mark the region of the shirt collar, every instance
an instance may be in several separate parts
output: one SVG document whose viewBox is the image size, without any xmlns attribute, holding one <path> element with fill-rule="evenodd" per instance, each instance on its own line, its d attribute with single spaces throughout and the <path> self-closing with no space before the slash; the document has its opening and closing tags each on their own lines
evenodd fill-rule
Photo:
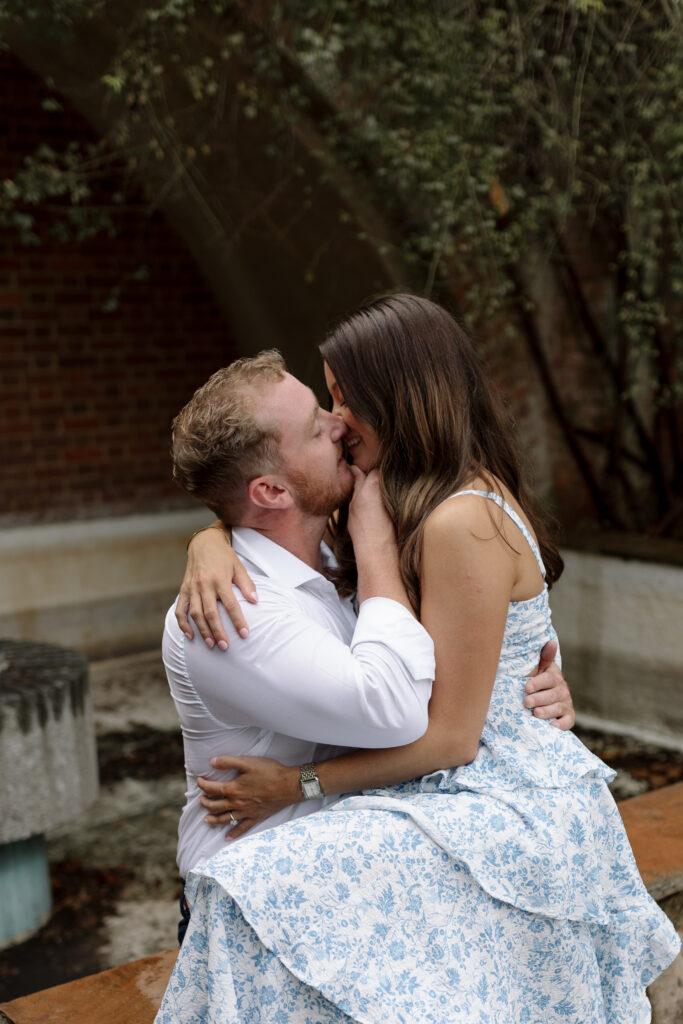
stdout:
<svg viewBox="0 0 683 1024">
<path fill-rule="evenodd" d="M 322 575 L 283 547 L 256 530 L 245 527 L 232 529 L 232 547 L 239 556 L 247 558 L 267 576 L 286 586 L 295 588 L 312 581 L 326 579 Z M 320 547 L 324 566 L 336 566 L 336 562 L 330 548 L 323 542 Z"/>
</svg>

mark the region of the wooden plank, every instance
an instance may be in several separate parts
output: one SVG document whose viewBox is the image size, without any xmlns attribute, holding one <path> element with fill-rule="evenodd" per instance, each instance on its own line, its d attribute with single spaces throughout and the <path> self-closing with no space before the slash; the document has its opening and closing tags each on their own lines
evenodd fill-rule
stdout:
<svg viewBox="0 0 683 1024">
<path fill-rule="evenodd" d="M 0 1020 L 12 1024 L 115 1024 L 152 1024 L 160 1004 L 179 950 L 175 949 L 134 961 L 121 966 L 17 999 L 0 1005 Z"/>
<path fill-rule="evenodd" d="M 677 783 L 621 802 L 618 806 L 640 871 L 648 890 L 655 900 L 660 900 L 683 889 L 683 783 Z"/>
</svg>

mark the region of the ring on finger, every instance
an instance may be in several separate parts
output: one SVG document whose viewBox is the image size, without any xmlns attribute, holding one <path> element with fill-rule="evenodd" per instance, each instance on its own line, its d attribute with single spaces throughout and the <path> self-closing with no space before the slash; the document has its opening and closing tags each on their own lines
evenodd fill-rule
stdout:
<svg viewBox="0 0 683 1024">
<path fill-rule="evenodd" d="M 232 811 L 230 811 L 229 814 L 229 818 L 231 825 L 237 825 L 238 823 L 238 819 L 236 819 Z"/>
</svg>

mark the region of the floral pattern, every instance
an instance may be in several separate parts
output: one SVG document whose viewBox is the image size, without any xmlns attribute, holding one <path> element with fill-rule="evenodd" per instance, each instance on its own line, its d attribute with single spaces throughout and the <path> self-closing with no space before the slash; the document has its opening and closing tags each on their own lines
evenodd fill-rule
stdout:
<svg viewBox="0 0 683 1024">
<path fill-rule="evenodd" d="M 471 764 L 396 786 L 346 797 L 330 808 L 241 840 L 191 873 L 187 891 L 192 910 L 190 926 L 157 1018 L 157 1024 L 330 1024 L 348 1020 L 374 1024 L 642 1024 L 651 1020 L 645 988 L 681 948 L 675 930 L 642 885 L 617 808 L 606 785 L 615 774 L 570 734 L 534 717 L 522 706 L 525 677 L 535 668 L 541 646 L 554 637 L 546 589 L 538 597 L 510 605 L 495 685 L 478 755 Z M 540 559 L 523 522 L 505 504 Z"/>
</svg>

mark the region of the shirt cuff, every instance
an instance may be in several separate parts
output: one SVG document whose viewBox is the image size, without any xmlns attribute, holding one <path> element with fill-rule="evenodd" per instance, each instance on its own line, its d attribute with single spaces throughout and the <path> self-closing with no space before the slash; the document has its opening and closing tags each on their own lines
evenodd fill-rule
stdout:
<svg viewBox="0 0 683 1024">
<path fill-rule="evenodd" d="M 400 658 L 414 679 L 428 679 L 432 682 L 435 676 L 435 661 L 433 641 L 425 629 L 403 605 L 389 598 L 381 597 L 374 597 L 366 600 L 360 606 L 357 623 L 351 643 L 351 651 L 360 643 L 371 642 L 384 644 Z"/>
</svg>

